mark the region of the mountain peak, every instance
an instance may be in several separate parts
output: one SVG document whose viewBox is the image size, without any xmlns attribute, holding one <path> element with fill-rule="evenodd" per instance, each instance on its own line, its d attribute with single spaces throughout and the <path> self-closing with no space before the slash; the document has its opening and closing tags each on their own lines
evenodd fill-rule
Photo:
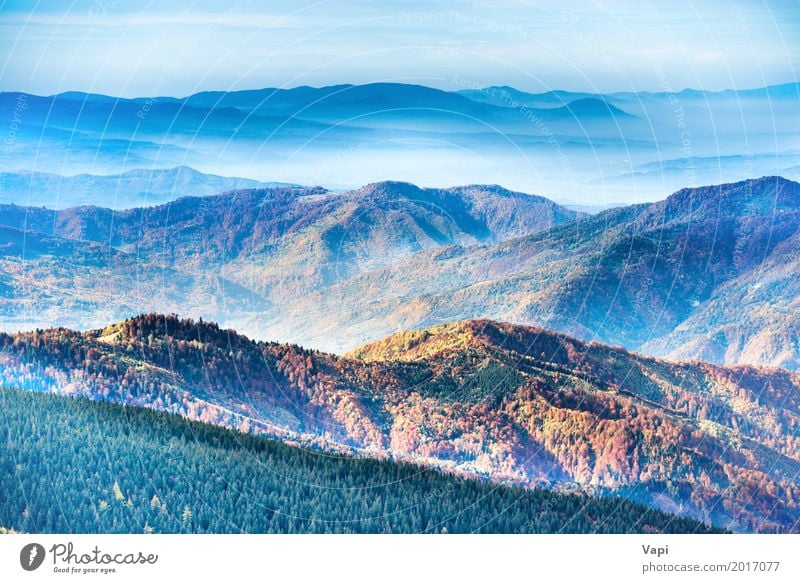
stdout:
<svg viewBox="0 0 800 583">
<path fill-rule="evenodd" d="M 183 318 L 175 314 L 166 314 L 149 313 L 141 314 L 101 329 L 88 332 L 87 335 L 109 344 L 119 344 L 135 340 L 147 339 L 149 335 L 156 338 L 167 337 L 185 341 L 201 341 L 205 338 L 216 338 L 220 336 L 233 336 L 239 338 L 246 339 L 232 330 L 224 330 L 218 324 L 201 319 Z"/>
<path fill-rule="evenodd" d="M 800 184 L 779 176 L 766 176 L 732 183 L 681 189 L 653 207 L 664 212 L 668 220 L 675 217 L 684 217 L 697 214 L 711 217 L 732 216 L 748 216 L 752 215 L 769 216 L 783 212 L 791 212 L 800 210 Z"/>
<path fill-rule="evenodd" d="M 366 361 L 382 361 L 386 360 L 411 361 L 434 357 L 455 351 L 472 350 L 499 349 L 521 353 L 551 356 L 567 345 L 579 352 L 586 351 L 586 345 L 579 341 L 558 333 L 532 326 L 513 324 L 484 319 L 472 319 L 438 325 L 425 329 L 399 332 L 388 337 L 366 345 L 349 353 L 348 356 Z"/>
<path fill-rule="evenodd" d="M 469 184 L 461 186 L 457 186 L 447 189 L 454 192 L 489 192 L 497 195 L 509 197 L 512 196 L 532 196 L 527 194 L 510 190 L 498 184 Z"/>
<path fill-rule="evenodd" d="M 497 184 L 470 184 L 439 188 L 429 188 L 421 187 L 409 182 L 390 180 L 372 183 L 350 192 L 360 196 L 390 196 L 394 198 L 411 196 L 418 197 L 426 193 L 435 193 L 439 195 L 454 195 L 460 197 L 468 196 L 473 197 L 480 195 L 491 195 L 508 199 L 514 199 L 535 200 L 539 202 L 546 202 L 556 205 L 553 201 L 541 196 L 512 190 Z"/>
<path fill-rule="evenodd" d="M 568 110 L 578 117 L 634 117 L 604 99 L 593 97 L 586 97 L 570 101 L 564 108 Z"/>
<path fill-rule="evenodd" d="M 415 195 L 419 195 L 423 189 L 411 183 L 402 181 L 379 181 L 381 182 L 370 183 L 356 190 L 350 191 L 350 193 L 360 196 L 389 196 L 394 197 Z"/>
<path fill-rule="evenodd" d="M 380 340 L 368 344 L 350 352 L 347 356 L 366 361 L 385 361 L 389 360 L 412 361 L 431 356 L 453 349 L 463 349 L 474 345 L 476 338 L 475 333 L 478 321 L 467 320 L 458 322 L 442 324 L 425 329 L 404 331 L 398 332 Z"/>
</svg>

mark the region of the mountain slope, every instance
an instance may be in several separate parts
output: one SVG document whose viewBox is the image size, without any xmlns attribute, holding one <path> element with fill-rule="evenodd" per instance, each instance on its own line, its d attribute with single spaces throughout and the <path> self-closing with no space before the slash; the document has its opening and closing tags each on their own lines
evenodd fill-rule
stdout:
<svg viewBox="0 0 800 583">
<path fill-rule="evenodd" d="M 665 510 L 699 518 L 736 531 L 797 531 L 800 517 L 800 378 L 790 372 L 718 367 L 702 363 L 671 364 L 599 345 L 590 345 L 542 330 L 483 321 L 448 324 L 426 331 L 404 333 L 366 347 L 345 358 L 287 345 L 254 342 L 215 325 L 150 315 L 86 334 L 59 329 L 0 338 L 0 373 L 3 384 L 148 407 L 295 443 L 417 462 L 510 483 L 620 495 Z"/>
<path fill-rule="evenodd" d="M 96 207 L 79 207 L 60 211 L 0 204 L 0 225 L 68 240 L 96 243 L 112 247 L 115 254 L 125 254 L 131 263 L 153 265 L 195 277 L 220 278 L 249 291 L 255 296 L 279 304 L 326 289 L 340 281 L 390 265 L 397 260 L 424 250 L 451 244 L 470 244 L 499 241 L 569 222 L 581 216 L 541 197 L 508 191 L 498 186 L 470 186 L 447 189 L 424 189 L 406 183 L 387 182 L 368 185 L 356 191 L 337 195 L 318 188 L 279 188 L 240 190 L 209 197 L 185 197 L 163 206 L 117 211 Z M 253 305 L 240 309 L 233 303 L 229 313 L 194 311 L 195 302 L 189 300 L 179 312 L 237 323 L 264 311 Z M 176 308 L 145 299 L 138 309 L 173 312 Z M 52 297 L 36 296 L 34 287 L 30 292 L 54 311 L 59 309 L 57 293 Z M 64 309 L 61 320 L 83 328 L 80 318 Z"/>
<path fill-rule="evenodd" d="M 67 239 L 0 226 L 0 320 L 4 329 L 30 329 L 50 325 L 96 327 L 128 316 L 140 310 L 143 305 L 158 305 L 168 313 L 187 312 L 222 318 L 231 313 L 249 313 L 268 310 L 269 302 L 251 291 L 212 273 L 179 271 L 147 261 L 98 243 Z"/>
<path fill-rule="evenodd" d="M 548 325 L 578 336 L 626 346 L 635 349 L 651 339 L 669 333 L 706 302 L 713 299 L 718 290 L 730 280 L 757 271 L 767 257 L 796 252 L 788 243 L 800 230 L 800 185 L 774 176 L 740 183 L 679 191 L 664 201 L 642 208 L 633 218 L 618 212 L 625 220 L 614 225 L 614 216 L 600 218 L 612 224 L 605 232 L 606 239 L 598 252 L 591 253 L 591 264 L 573 274 L 558 291 L 558 300 L 551 305 Z"/>
<path fill-rule="evenodd" d="M 684 343 L 713 336 L 718 325 L 712 316 L 704 317 L 705 310 L 728 313 L 727 327 L 742 323 L 727 342 L 722 336 L 722 349 L 703 351 L 703 357 L 722 363 L 746 362 L 765 365 L 793 365 L 800 353 L 793 345 L 783 350 L 740 350 L 734 347 L 754 341 L 755 345 L 778 344 L 797 324 L 797 316 L 789 308 L 798 296 L 796 258 L 800 228 L 800 185 L 775 176 L 732 184 L 681 190 L 662 202 L 614 209 L 539 233 L 490 245 L 456 246 L 421 253 L 383 269 L 342 281 L 325 294 L 315 293 L 281 307 L 280 316 L 268 313 L 260 322 L 281 338 L 291 330 L 294 338 L 313 345 L 339 350 L 343 330 L 352 330 L 353 344 L 403 329 L 468 318 L 484 317 L 544 326 L 582 338 L 669 355 L 680 346 L 662 348 L 657 340 L 679 330 Z M 742 305 L 738 298 L 762 277 L 780 280 L 780 284 L 758 288 L 760 295 Z M 781 306 L 779 322 L 769 323 L 769 315 L 760 314 L 769 305 Z M 728 288 L 742 282 L 738 296 Z M 347 298 L 363 298 L 358 304 L 348 302 Z"/>
<path fill-rule="evenodd" d="M 642 348 L 649 353 L 676 359 L 697 358 L 719 362 L 734 362 L 771 365 L 796 370 L 800 369 L 800 347 L 797 342 L 800 337 L 800 296 L 796 293 L 800 263 L 800 235 L 796 234 L 777 245 L 774 251 L 757 267 L 734 278 L 718 288 L 710 299 L 702 305 L 670 333 L 645 344 Z"/>
<path fill-rule="evenodd" d="M 0 523 L 28 533 L 435 533 L 502 533 L 711 532 L 710 528 L 689 519 L 667 515 L 630 502 L 496 486 L 438 473 L 412 465 L 346 457 L 333 457 L 142 409 L 23 392 L 0 387 L 5 422 L 0 427 L 0 438 L 6 446 L 0 452 L 0 492 Z M 59 480 L 43 481 L 45 475 L 58 475 Z"/>
</svg>

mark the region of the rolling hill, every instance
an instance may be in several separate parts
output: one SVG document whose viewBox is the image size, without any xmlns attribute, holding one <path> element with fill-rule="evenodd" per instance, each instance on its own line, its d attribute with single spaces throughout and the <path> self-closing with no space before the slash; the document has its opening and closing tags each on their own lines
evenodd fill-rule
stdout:
<svg viewBox="0 0 800 583">
<path fill-rule="evenodd" d="M 736 531 L 797 531 L 800 493 L 800 377 L 787 371 L 660 361 L 597 344 L 589 344 L 540 329 L 483 321 L 469 321 L 398 334 L 341 357 L 284 344 L 257 342 L 212 324 L 149 314 L 89 333 L 55 329 L 0 337 L 0 379 L 3 385 L 151 408 L 308 447 L 412 462 L 503 483 L 619 496 Z"/>
</svg>

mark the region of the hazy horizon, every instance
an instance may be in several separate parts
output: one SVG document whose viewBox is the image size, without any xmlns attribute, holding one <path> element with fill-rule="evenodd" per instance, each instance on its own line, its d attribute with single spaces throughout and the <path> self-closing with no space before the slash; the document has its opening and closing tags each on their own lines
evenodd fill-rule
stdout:
<svg viewBox="0 0 800 583">
<path fill-rule="evenodd" d="M 285 7 L 244 1 L 232 4 L 214 0 L 182 0 L 162 7 L 125 0 L 77 0 L 68 7 L 51 0 L 30 4 L 9 0 L 0 3 L 0 45 L 9 57 L 0 61 L 0 90 L 32 94 L 25 104 L 6 92 L 0 107 L 7 124 L 5 144 L 0 152 L 0 172 L 24 169 L 61 174 L 116 174 L 134 168 L 167 168 L 185 164 L 204 173 L 345 189 L 390 179 L 422 185 L 492 184 L 589 205 L 654 201 L 683 187 L 728 182 L 765 175 L 800 176 L 797 93 L 792 89 L 747 96 L 723 93 L 714 98 L 696 91 L 739 91 L 797 83 L 800 42 L 800 3 L 750 1 L 723 6 L 709 1 L 652 2 L 642 6 L 619 1 L 610 3 L 506 0 L 488 6 L 475 1 L 355 3 L 305 2 Z M 178 100 L 204 92 L 252 91 L 309 87 L 314 95 L 246 96 L 227 101 L 192 99 L 190 109 Z M 65 100 L 55 107 L 44 97 L 74 91 L 142 102 Z M 572 96 L 546 97 L 553 90 L 603 97 L 612 107 L 585 101 L 571 107 Z M 357 91 L 373 83 L 402 83 L 409 91 Z M 490 89 L 505 86 L 531 95 L 519 97 Z M 333 96 L 320 89 L 338 85 L 354 86 Z M 411 90 L 411 85 L 436 88 L 447 94 Z M 445 98 L 459 91 L 470 100 Z"/>
<path fill-rule="evenodd" d="M 507 84 L 486 85 L 455 88 L 453 78 L 462 78 L 458 75 L 453 75 L 447 84 L 441 85 L 412 81 L 380 80 L 364 83 L 352 82 L 345 80 L 337 83 L 319 84 L 304 84 L 280 86 L 266 85 L 244 87 L 237 89 L 229 89 L 209 87 L 189 94 L 135 95 L 125 96 L 87 91 L 77 88 L 66 88 L 56 93 L 37 93 L 13 89 L 3 89 L 0 93 L 23 93 L 35 96 L 48 97 L 72 93 L 79 93 L 116 98 L 122 100 L 146 99 L 156 97 L 171 99 L 182 99 L 204 93 L 227 93 L 265 91 L 272 90 L 281 91 L 306 88 L 323 89 L 341 86 L 356 86 L 387 84 L 414 85 L 449 92 L 457 92 L 469 89 L 480 91 L 496 88 L 509 88 L 534 95 L 541 95 L 553 92 L 559 92 L 571 94 L 591 94 L 602 96 L 630 93 L 670 93 L 679 94 L 685 92 L 721 93 L 730 91 L 741 92 L 800 84 L 800 79 L 796 78 L 784 81 L 764 85 L 741 87 L 726 87 L 711 89 L 689 86 L 667 91 L 660 89 L 653 90 L 643 89 L 622 89 L 598 92 L 562 87 L 556 87 L 541 91 L 528 91 L 520 87 Z"/>
<path fill-rule="evenodd" d="M 640 6 L 620 2 L 602 5 L 586 0 L 565 5 L 555 0 L 533 2 L 509 0 L 492 4 L 447 0 L 431 5 L 419 2 L 350 3 L 306 2 L 282 9 L 248 1 L 231 4 L 217 0 L 183 0 L 164 7 L 124 0 L 76 0 L 68 8 L 56 1 L 26 2 L 7 0 L 0 4 L 0 45 L 10 57 L 0 64 L 0 89 L 48 95 L 73 90 L 121 96 L 189 95 L 200 91 L 254 87 L 325 86 L 347 82 L 399 81 L 446 88 L 454 72 L 481 86 L 508 84 L 534 94 L 554 88 L 595 92 L 680 90 L 686 87 L 709 90 L 773 85 L 798 80 L 796 64 L 800 46 L 800 5 L 791 1 L 763 2 L 753 0 L 722 6 L 711 1 L 653 2 Z"/>
</svg>

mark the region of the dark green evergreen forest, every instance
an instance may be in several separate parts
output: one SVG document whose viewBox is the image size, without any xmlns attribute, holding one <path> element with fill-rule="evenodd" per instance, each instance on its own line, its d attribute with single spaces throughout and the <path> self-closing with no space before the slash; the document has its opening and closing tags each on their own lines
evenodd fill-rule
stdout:
<svg viewBox="0 0 800 583">
<path fill-rule="evenodd" d="M 0 527 L 30 533 L 450 533 L 555 533 L 708 532 L 712 529 L 690 519 L 668 515 L 625 500 L 518 488 L 450 475 L 406 463 L 335 456 L 319 451 L 312 451 L 146 409 L 0 387 L 0 443 Z"/>
</svg>

